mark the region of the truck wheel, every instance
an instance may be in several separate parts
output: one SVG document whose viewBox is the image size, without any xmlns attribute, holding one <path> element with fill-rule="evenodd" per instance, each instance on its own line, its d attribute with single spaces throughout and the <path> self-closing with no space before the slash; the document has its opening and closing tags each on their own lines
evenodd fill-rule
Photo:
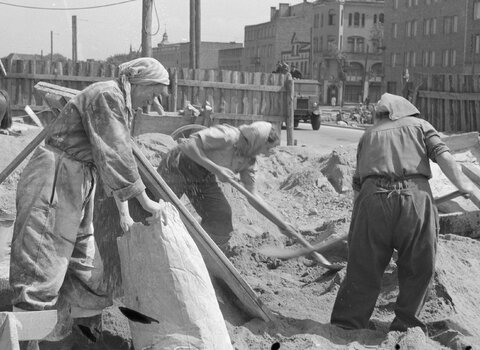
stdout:
<svg viewBox="0 0 480 350">
<path fill-rule="evenodd" d="M 311 121 L 312 129 L 315 130 L 319 130 L 320 126 L 321 126 L 321 122 L 320 115 L 316 115 L 312 114 L 311 117 Z"/>
</svg>

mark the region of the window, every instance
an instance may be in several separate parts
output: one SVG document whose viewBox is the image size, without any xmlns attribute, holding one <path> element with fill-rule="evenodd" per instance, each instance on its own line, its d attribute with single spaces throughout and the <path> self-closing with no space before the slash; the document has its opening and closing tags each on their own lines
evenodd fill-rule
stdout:
<svg viewBox="0 0 480 350">
<path fill-rule="evenodd" d="M 320 22 L 320 26 L 323 27 L 324 25 L 324 15 L 325 14 L 321 13 Z"/>
<path fill-rule="evenodd" d="M 319 14 L 315 14 L 314 17 L 314 28 L 318 28 L 319 24 Z"/>
<path fill-rule="evenodd" d="M 436 18 L 432 18 L 430 23 L 431 25 L 430 31 L 431 35 L 435 35 L 436 33 L 437 24 L 437 20 Z"/>
<path fill-rule="evenodd" d="M 410 66 L 410 54 L 409 52 L 405 52 L 404 54 L 404 58 L 405 66 L 408 67 Z"/>
<path fill-rule="evenodd" d="M 411 66 L 414 67 L 416 66 L 416 62 L 417 56 L 416 58 L 416 53 L 415 51 L 411 51 L 411 60 L 410 58 L 411 62 Z"/>
<path fill-rule="evenodd" d="M 381 13 L 379 15 L 379 21 L 380 23 L 384 23 L 384 15 L 385 14 Z"/>
<path fill-rule="evenodd" d="M 378 15 L 374 14 L 373 19 L 373 23 L 376 24 L 377 22 L 377 16 Z"/>
<path fill-rule="evenodd" d="M 429 51 L 423 51 L 422 56 L 422 65 L 425 67 L 427 67 L 429 63 Z"/>
<path fill-rule="evenodd" d="M 398 9 L 398 0 L 393 0 L 393 7 L 394 9 Z"/>
<path fill-rule="evenodd" d="M 392 26 L 392 36 L 393 38 L 397 38 L 398 32 L 398 25 L 397 23 L 393 23 Z"/>
<path fill-rule="evenodd" d="M 412 29 L 411 27 L 412 32 L 412 36 L 416 36 L 417 34 L 417 21 L 415 20 L 413 21 L 412 22 Z"/>
<path fill-rule="evenodd" d="M 319 40 L 319 51 L 322 51 L 323 49 L 323 37 L 320 37 Z"/>
<path fill-rule="evenodd" d="M 335 15 L 336 15 L 334 10 L 329 10 L 328 17 L 328 25 L 335 25 Z"/>
<path fill-rule="evenodd" d="M 478 1 L 477 0 L 474 4 L 474 11 L 473 16 L 474 20 L 476 20 L 480 19 L 480 2 Z"/>
<path fill-rule="evenodd" d="M 444 50 L 443 53 L 443 58 L 442 63 L 443 67 L 447 67 L 449 64 L 449 50 Z"/>
<path fill-rule="evenodd" d="M 406 37 L 411 37 L 412 35 L 412 23 L 413 22 L 410 21 L 406 22 L 405 33 Z"/>
<path fill-rule="evenodd" d="M 394 67 L 398 66 L 399 62 L 398 61 L 398 53 L 392 53 L 391 56 L 391 63 L 392 67 Z"/>
<path fill-rule="evenodd" d="M 453 33 L 457 33 L 458 31 L 458 16 L 453 16 L 452 19 L 452 31 Z"/>
<path fill-rule="evenodd" d="M 365 14 L 362 14 L 361 17 L 361 26 L 364 27 L 365 27 Z"/>
<path fill-rule="evenodd" d="M 430 54 L 430 66 L 433 67 L 434 67 L 436 63 L 435 60 L 435 51 L 431 51 Z"/>
<path fill-rule="evenodd" d="M 364 52 L 365 50 L 365 38 L 361 37 L 352 36 L 347 38 L 347 51 L 351 53 L 357 53 Z"/>
<path fill-rule="evenodd" d="M 480 52 L 480 35 L 478 34 L 476 35 L 475 36 L 475 41 L 474 45 L 475 54 L 479 54 Z"/>
<path fill-rule="evenodd" d="M 430 23 L 430 19 L 425 19 L 424 22 L 424 34 L 425 36 L 429 36 L 430 34 L 430 28 L 431 24 Z"/>
<path fill-rule="evenodd" d="M 445 18 L 444 16 L 444 24 L 443 28 L 444 34 L 450 34 L 452 30 L 452 21 L 451 17 L 446 16 Z"/>
<path fill-rule="evenodd" d="M 314 52 L 318 52 L 319 50 L 319 46 L 318 37 L 314 37 L 313 42 L 313 48 Z"/>
<path fill-rule="evenodd" d="M 360 24 L 360 14 L 357 12 L 355 12 L 354 15 L 354 23 L 353 21 L 354 26 L 359 26 Z"/>
<path fill-rule="evenodd" d="M 352 26 L 352 20 L 353 16 L 350 12 L 348 20 L 348 26 Z"/>
<path fill-rule="evenodd" d="M 456 64 L 456 50 L 452 49 L 450 50 L 451 54 L 450 60 L 451 66 L 455 66 Z"/>
<path fill-rule="evenodd" d="M 341 21 L 340 25 L 343 26 L 344 22 L 343 16 L 344 18 L 344 13 L 343 9 L 341 10 L 340 23 Z"/>
</svg>

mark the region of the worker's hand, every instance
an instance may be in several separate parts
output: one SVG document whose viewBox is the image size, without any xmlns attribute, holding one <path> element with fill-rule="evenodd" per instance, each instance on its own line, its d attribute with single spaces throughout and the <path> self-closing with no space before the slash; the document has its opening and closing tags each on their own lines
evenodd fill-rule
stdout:
<svg viewBox="0 0 480 350">
<path fill-rule="evenodd" d="M 135 223 L 129 214 L 126 215 L 120 215 L 120 225 L 125 234 L 127 232 L 128 232 L 133 224 Z"/>
<path fill-rule="evenodd" d="M 149 199 L 143 203 L 143 207 L 144 209 L 152 214 L 152 219 L 156 219 L 156 218 L 160 217 L 164 225 L 168 225 L 168 221 L 167 216 L 165 210 L 165 204 L 166 204 L 162 199 L 158 202 Z"/>
<path fill-rule="evenodd" d="M 461 185 L 458 187 L 459 191 L 463 193 L 463 197 L 465 198 L 469 198 L 473 193 L 474 189 L 474 185 L 469 181 L 463 181 L 457 185 Z"/>
<path fill-rule="evenodd" d="M 230 178 L 231 179 L 235 179 L 235 173 L 229 169 L 225 167 L 218 166 L 216 173 L 216 175 L 219 181 L 224 182 L 228 182 Z"/>
</svg>

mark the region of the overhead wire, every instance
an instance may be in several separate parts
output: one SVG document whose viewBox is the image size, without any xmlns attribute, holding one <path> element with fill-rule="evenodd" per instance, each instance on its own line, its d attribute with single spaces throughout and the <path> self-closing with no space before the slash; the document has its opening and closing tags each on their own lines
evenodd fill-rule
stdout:
<svg viewBox="0 0 480 350">
<path fill-rule="evenodd" d="M 31 6 L 25 5 L 21 5 L 9 3 L 1 1 L 0 0 L 0 5 L 4 5 L 9 6 L 21 8 L 40 10 L 46 10 L 61 11 L 66 10 L 70 11 L 75 10 L 81 10 L 94 9 L 108 7 L 115 6 L 131 2 L 139 1 L 137 0 L 124 0 L 126 1 L 122 1 L 114 3 L 108 4 L 91 6 L 79 7 L 63 7 L 63 8 L 45 7 Z"/>
</svg>

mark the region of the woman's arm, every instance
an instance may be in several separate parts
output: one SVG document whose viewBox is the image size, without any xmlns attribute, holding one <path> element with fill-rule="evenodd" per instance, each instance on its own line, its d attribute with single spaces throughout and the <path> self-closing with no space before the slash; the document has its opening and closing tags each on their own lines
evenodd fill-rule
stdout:
<svg viewBox="0 0 480 350">
<path fill-rule="evenodd" d="M 462 192 L 466 194 L 471 194 L 474 188 L 472 183 L 460 169 L 458 165 L 453 157 L 450 152 L 443 152 L 436 157 L 437 163 L 442 171 L 451 182 Z"/>
</svg>

